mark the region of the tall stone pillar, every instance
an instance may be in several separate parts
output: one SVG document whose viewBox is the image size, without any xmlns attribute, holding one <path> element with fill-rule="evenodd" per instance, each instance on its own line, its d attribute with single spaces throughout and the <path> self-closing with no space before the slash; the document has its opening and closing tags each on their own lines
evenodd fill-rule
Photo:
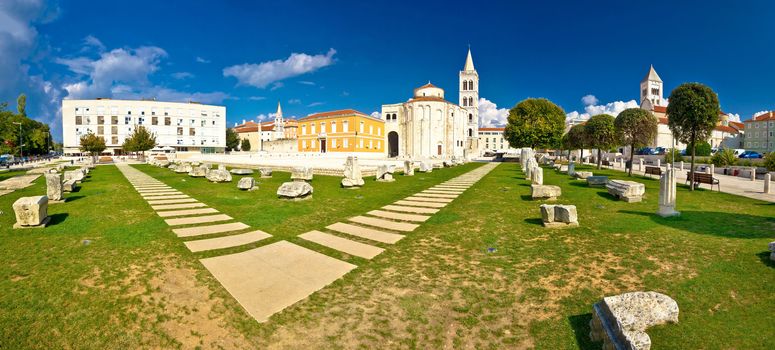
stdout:
<svg viewBox="0 0 775 350">
<path fill-rule="evenodd" d="M 676 200 L 676 183 L 674 169 L 669 168 L 660 176 L 659 204 L 658 215 L 664 217 L 680 215 L 680 213 L 675 210 Z"/>
<path fill-rule="evenodd" d="M 771 190 L 771 175 L 770 173 L 766 173 L 764 177 L 764 191 L 762 191 L 766 194 L 768 194 L 772 193 Z"/>
<path fill-rule="evenodd" d="M 63 192 L 62 173 L 46 173 L 45 176 L 47 188 L 47 196 L 49 199 L 49 203 L 57 203 L 63 201 Z"/>
</svg>

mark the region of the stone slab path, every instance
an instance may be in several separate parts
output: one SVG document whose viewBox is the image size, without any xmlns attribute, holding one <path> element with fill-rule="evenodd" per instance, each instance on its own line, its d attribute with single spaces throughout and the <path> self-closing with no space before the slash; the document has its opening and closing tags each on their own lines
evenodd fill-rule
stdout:
<svg viewBox="0 0 775 350">
<path fill-rule="evenodd" d="M 202 263 L 235 299 L 259 322 L 267 321 L 270 316 L 301 300 L 343 276 L 357 266 L 287 241 L 279 241 L 246 251 L 200 259 Z M 386 250 L 378 244 L 394 244 L 416 229 L 499 164 L 491 163 L 376 210 L 328 225 L 324 230 L 314 230 L 297 236 L 306 241 L 364 259 L 372 259 Z M 171 230 L 179 237 L 202 237 L 202 239 L 187 240 L 183 243 L 192 253 L 243 246 L 272 237 L 268 233 L 253 229 L 214 209 L 125 164 L 116 165 L 157 213 L 170 226 L 187 226 Z M 218 234 L 215 238 L 206 236 Z"/>
</svg>

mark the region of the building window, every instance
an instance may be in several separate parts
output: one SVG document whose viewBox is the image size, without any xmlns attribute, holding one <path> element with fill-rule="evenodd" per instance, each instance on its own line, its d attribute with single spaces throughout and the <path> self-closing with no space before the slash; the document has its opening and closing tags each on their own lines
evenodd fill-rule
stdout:
<svg viewBox="0 0 775 350">
<path fill-rule="evenodd" d="M 369 134 L 372 135 L 373 135 L 373 126 L 370 126 L 369 129 Z"/>
<path fill-rule="evenodd" d="M 359 148 L 364 148 L 364 140 L 362 139 L 360 139 L 359 144 Z"/>
<path fill-rule="evenodd" d="M 131 117 L 125 117 L 125 125 L 129 125 L 131 122 Z"/>
<path fill-rule="evenodd" d="M 473 137 L 473 133 L 472 129 L 469 129 L 468 131 L 468 135 L 469 137 Z"/>
<path fill-rule="evenodd" d="M 111 142 L 113 145 L 117 145 L 118 143 L 118 136 L 112 136 L 111 138 Z"/>
<path fill-rule="evenodd" d="M 343 147 L 345 148 L 349 147 L 349 139 L 347 138 L 346 137 L 343 141 Z"/>
<path fill-rule="evenodd" d="M 164 125 L 167 126 L 171 125 L 171 118 L 167 117 L 165 117 L 164 120 Z"/>
<path fill-rule="evenodd" d="M 105 124 L 104 116 L 98 116 L 98 124 Z"/>
<path fill-rule="evenodd" d="M 462 101 L 464 107 L 467 106 L 467 99 L 464 97 Z"/>
<path fill-rule="evenodd" d="M 335 139 L 331 139 L 331 148 L 336 148 L 336 141 Z"/>
<path fill-rule="evenodd" d="M 304 140 L 302 142 L 302 148 L 305 149 L 307 148 L 307 142 L 308 141 Z"/>
<path fill-rule="evenodd" d="M 111 119 L 111 124 L 116 125 L 118 124 L 118 117 L 116 116 L 112 116 Z"/>
<path fill-rule="evenodd" d="M 362 120 L 360 123 L 360 133 L 363 133 L 364 131 L 364 123 Z"/>
<path fill-rule="evenodd" d="M 310 134 L 315 134 L 315 124 L 313 123 L 314 124 L 310 124 Z"/>
<path fill-rule="evenodd" d="M 177 130 L 177 134 L 178 136 L 182 136 L 183 134 L 183 129 L 182 127 L 178 127 Z"/>
<path fill-rule="evenodd" d="M 468 115 L 469 123 L 473 122 L 473 115 L 471 114 Z"/>
<path fill-rule="evenodd" d="M 102 126 L 98 126 L 98 127 L 97 131 L 98 130 L 97 134 L 99 135 L 103 135 L 104 133 L 104 127 Z"/>
<path fill-rule="evenodd" d="M 344 122 L 343 120 L 343 132 L 348 132 L 349 130 L 349 121 L 345 120 Z"/>
<path fill-rule="evenodd" d="M 468 82 L 467 81 L 463 81 L 463 88 L 461 89 L 466 90 L 467 90 L 468 86 Z"/>
<path fill-rule="evenodd" d="M 76 116 L 75 119 L 75 123 L 76 125 L 80 125 L 84 124 L 82 122 L 82 116 Z"/>
<path fill-rule="evenodd" d="M 336 123 L 337 122 L 333 121 L 331 123 L 331 132 L 334 133 L 336 132 Z"/>
<path fill-rule="evenodd" d="M 111 129 L 111 134 L 116 135 L 118 134 L 118 130 L 117 126 L 112 126 Z"/>
<path fill-rule="evenodd" d="M 189 136 L 196 136 L 196 133 L 194 128 L 189 128 Z"/>
</svg>

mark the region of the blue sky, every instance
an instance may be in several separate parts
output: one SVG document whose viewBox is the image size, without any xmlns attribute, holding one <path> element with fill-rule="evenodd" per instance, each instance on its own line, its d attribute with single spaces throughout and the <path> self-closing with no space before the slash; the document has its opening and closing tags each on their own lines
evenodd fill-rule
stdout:
<svg viewBox="0 0 775 350">
<path fill-rule="evenodd" d="M 457 102 L 457 77 L 470 44 L 480 79 L 482 124 L 500 124 L 510 106 L 528 97 L 547 97 L 574 116 L 616 111 L 636 103 L 639 83 L 652 63 L 665 83 L 667 93 L 682 82 L 699 81 L 712 87 L 719 95 L 723 110 L 748 120 L 755 112 L 775 109 L 775 28 L 772 24 L 775 4 L 765 1 L 690 1 L 682 2 L 566 1 L 527 2 L 389 1 L 82 1 L 2 0 L 0 10 L 0 101 L 13 101 L 20 91 L 29 94 L 29 114 L 61 130 L 59 108 L 62 98 L 112 97 L 117 98 L 154 97 L 165 100 L 195 100 L 227 106 L 229 125 L 273 112 L 279 100 L 287 116 L 302 116 L 318 111 L 352 108 L 368 113 L 380 110 L 381 104 L 408 100 L 414 88 L 430 81 L 447 90 L 447 99 Z"/>
</svg>

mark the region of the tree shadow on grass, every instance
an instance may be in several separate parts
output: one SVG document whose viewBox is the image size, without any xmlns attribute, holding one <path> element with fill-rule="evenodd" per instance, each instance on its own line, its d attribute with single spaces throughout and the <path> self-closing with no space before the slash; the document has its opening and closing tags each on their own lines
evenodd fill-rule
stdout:
<svg viewBox="0 0 775 350">
<path fill-rule="evenodd" d="M 586 188 L 590 188 L 594 189 L 596 187 L 591 187 L 585 182 L 587 181 L 572 181 L 568 183 L 571 186 L 582 187 Z"/>
<path fill-rule="evenodd" d="M 69 196 L 65 198 L 65 202 L 68 203 L 72 202 L 85 197 L 84 195 L 78 195 L 74 196 Z"/>
<path fill-rule="evenodd" d="M 568 317 L 569 323 L 573 330 L 579 349 L 600 349 L 599 343 L 593 343 L 589 336 L 590 330 L 589 323 L 592 318 L 592 313 L 587 313 L 585 314 L 575 315 Z"/>
<path fill-rule="evenodd" d="M 601 197 L 613 201 L 618 201 L 620 200 L 616 197 L 610 194 L 606 191 L 607 192 L 597 192 L 596 194 Z"/>
<path fill-rule="evenodd" d="M 699 234 L 712 235 L 730 238 L 743 238 L 747 239 L 766 238 L 775 238 L 775 217 L 771 217 L 759 216 L 741 213 L 731 213 L 707 211 L 681 211 L 681 216 L 663 218 L 655 213 L 638 211 L 622 210 L 618 213 L 631 214 L 647 217 L 656 223 L 685 231 Z"/>
<path fill-rule="evenodd" d="M 543 226 L 543 219 L 541 218 L 528 218 L 524 219 L 524 221 L 529 224 L 541 226 Z"/>
<path fill-rule="evenodd" d="M 775 261 L 771 260 L 770 257 L 771 252 L 769 251 L 764 251 L 766 252 L 758 253 L 757 256 L 759 257 L 763 264 L 772 268 L 775 268 Z"/>
<path fill-rule="evenodd" d="M 525 201 L 533 201 L 532 196 L 528 194 L 526 195 L 520 195 L 521 199 Z"/>
<path fill-rule="evenodd" d="M 68 213 L 58 213 L 50 216 L 50 220 L 48 226 L 53 226 L 61 223 L 64 222 L 69 215 Z"/>
</svg>

